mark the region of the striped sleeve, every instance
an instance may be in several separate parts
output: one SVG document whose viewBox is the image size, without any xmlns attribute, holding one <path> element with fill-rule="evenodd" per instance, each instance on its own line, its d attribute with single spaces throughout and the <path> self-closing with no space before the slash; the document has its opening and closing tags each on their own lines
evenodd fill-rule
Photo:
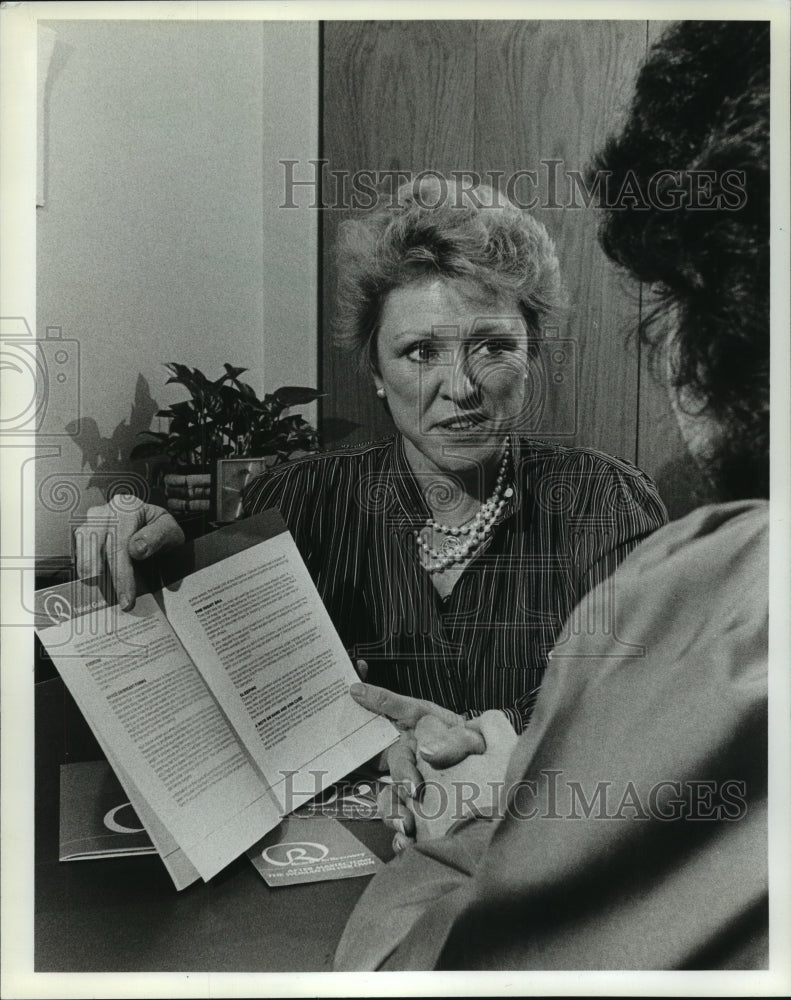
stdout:
<svg viewBox="0 0 791 1000">
<path fill-rule="evenodd" d="M 242 509 L 246 517 L 275 507 L 279 510 L 303 557 L 309 566 L 316 552 L 315 539 L 315 518 L 320 514 L 320 506 L 313 502 L 316 484 L 317 463 L 309 461 L 304 461 L 283 466 L 273 471 L 261 474 L 250 483 L 242 495 Z"/>
<path fill-rule="evenodd" d="M 646 538 L 668 521 L 667 512 L 654 483 L 645 473 L 625 461 L 578 448 L 571 456 L 567 467 L 561 462 L 555 472 L 558 483 L 574 483 L 569 495 L 574 498 L 567 511 L 565 549 L 569 553 L 572 566 L 574 616 L 580 621 L 588 621 L 593 614 L 609 614 L 608 608 L 585 607 L 586 595 L 614 573 L 619 564 Z M 540 684 L 523 691 L 514 704 L 502 709 L 518 734 L 523 731 L 532 715 L 540 689 Z"/>
<path fill-rule="evenodd" d="M 576 596 L 578 601 L 614 572 L 616 568 L 637 545 L 668 521 L 667 511 L 652 480 L 643 472 L 625 461 L 617 459 L 608 459 L 605 468 L 593 469 L 585 481 L 586 488 L 580 492 L 581 505 L 573 520 L 578 533 L 573 545 L 578 558 Z M 600 464 L 603 460 L 598 456 L 590 456 L 591 465 Z"/>
</svg>

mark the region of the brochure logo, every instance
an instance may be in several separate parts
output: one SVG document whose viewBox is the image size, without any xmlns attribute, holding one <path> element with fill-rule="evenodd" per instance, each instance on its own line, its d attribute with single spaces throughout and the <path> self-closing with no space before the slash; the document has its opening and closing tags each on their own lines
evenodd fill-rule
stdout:
<svg viewBox="0 0 791 1000">
<path fill-rule="evenodd" d="M 70 620 L 72 616 L 72 608 L 68 600 L 60 594 L 54 593 L 48 593 L 44 599 L 43 608 L 45 613 L 55 625 L 57 625 Z"/>
<path fill-rule="evenodd" d="M 124 802 L 108 811 L 103 818 L 104 826 L 109 830 L 115 833 L 124 834 L 130 834 L 145 833 L 144 827 L 137 827 L 127 826 L 117 820 L 119 812 L 128 808 L 131 813 L 129 820 L 131 822 L 132 818 L 139 823 L 140 821 L 131 806 L 131 802 Z"/>
<path fill-rule="evenodd" d="M 265 862 L 277 867 L 284 867 L 315 864 L 325 859 L 329 853 L 329 849 L 324 845 L 311 842 L 288 842 L 272 845 L 264 849 L 261 856 Z"/>
</svg>

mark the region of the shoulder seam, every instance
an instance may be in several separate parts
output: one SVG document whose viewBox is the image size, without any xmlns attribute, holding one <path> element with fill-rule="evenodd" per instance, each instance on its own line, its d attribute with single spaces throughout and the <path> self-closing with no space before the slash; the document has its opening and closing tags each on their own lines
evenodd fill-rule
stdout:
<svg viewBox="0 0 791 1000">
<path fill-rule="evenodd" d="M 582 446 L 568 446 L 527 437 L 522 439 L 523 447 L 528 451 L 535 449 L 542 457 L 546 455 L 572 459 L 576 456 L 585 455 L 597 460 L 603 464 L 633 477 L 637 475 L 644 478 L 648 478 L 646 473 L 634 463 L 615 455 L 604 452 L 598 449 Z"/>
<path fill-rule="evenodd" d="M 290 469 L 307 464 L 312 464 L 323 460 L 343 458 L 355 458 L 368 452 L 381 450 L 391 445 L 395 438 L 391 437 L 383 439 L 347 445 L 333 450 L 313 453 L 295 458 L 265 471 L 270 475 L 277 475 L 286 472 Z"/>
</svg>

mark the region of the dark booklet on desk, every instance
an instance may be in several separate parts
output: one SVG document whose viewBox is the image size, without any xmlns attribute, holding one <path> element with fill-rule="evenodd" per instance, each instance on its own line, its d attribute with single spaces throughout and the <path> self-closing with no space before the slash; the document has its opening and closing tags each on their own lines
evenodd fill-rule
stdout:
<svg viewBox="0 0 791 1000">
<path fill-rule="evenodd" d="M 374 756 L 398 736 L 392 724 L 357 705 L 347 692 L 356 674 L 293 541 L 277 511 L 269 511 L 211 534 L 167 555 L 168 579 L 160 589 L 139 595 L 133 611 L 123 612 L 97 581 L 76 581 L 36 593 L 36 631 L 97 739 L 179 890 L 200 878 L 208 880 L 277 825 L 282 817 Z"/>
<path fill-rule="evenodd" d="M 59 861 L 92 860 L 102 858 L 157 854 L 156 849 L 109 765 L 104 760 L 63 764 L 60 769 Z"/>
</svg>

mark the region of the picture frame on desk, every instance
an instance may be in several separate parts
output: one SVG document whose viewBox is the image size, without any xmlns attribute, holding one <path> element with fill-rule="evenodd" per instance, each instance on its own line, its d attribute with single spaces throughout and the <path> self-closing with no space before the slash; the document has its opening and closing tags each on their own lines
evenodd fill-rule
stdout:
<svg viewBox="0 0 791 1000">
<path fill-rule="evenodd" d="M 242 492 L 251 480 L 261 473 L 265 472 L 271 463 L 272 458 L 230 458 L 218 460 L 216 467 L 215 484 L 215 516 L 218 524 L 229 523 L 238 519 L 242 512 Z"/>
</svg>

